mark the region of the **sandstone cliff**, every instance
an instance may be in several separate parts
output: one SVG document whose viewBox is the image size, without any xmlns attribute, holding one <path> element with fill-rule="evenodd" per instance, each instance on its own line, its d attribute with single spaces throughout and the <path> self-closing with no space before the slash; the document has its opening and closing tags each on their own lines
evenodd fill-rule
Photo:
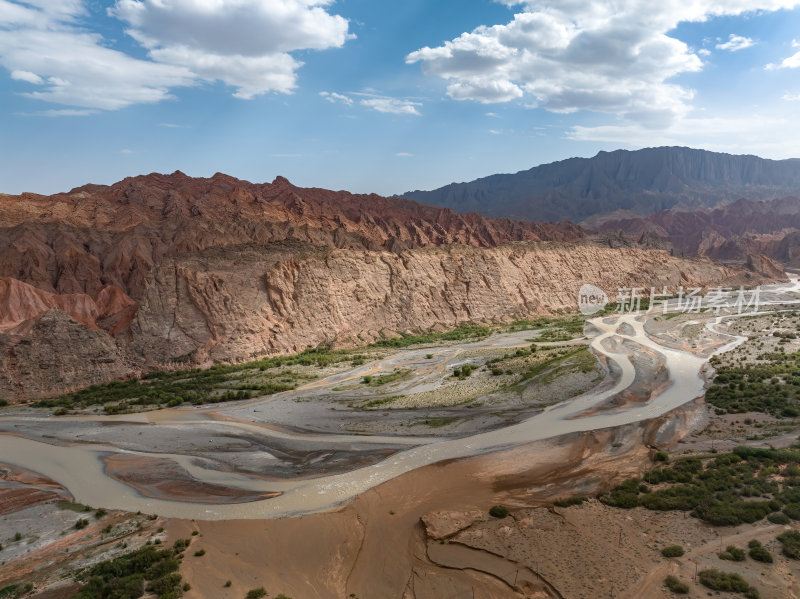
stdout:
<svg viewBox="0 0 800 599">
<path fill-rule="evenodd" d="M 687 260 L 671 257 L 666 252 L 546 243 L 521 243 L 486 249 L 458 246 L 409 250 L 399 253 L 381 251 L 322 249 L 299 246 L 276 249 L 253 248 L 210 252 L 188 258 L 170 259 L 155 267 L 131 330 L 133 340 L 129 347 L 141 359 L 155 363 L 183 360 L 197 361 L 244 360 L 263 353 L 294 352 L 321 344 L 360 345 L 381 338 L 384 334 L 452 326 L 469 321 L 497 322 L 523 316 L 577 310 L 577 291 L 583 283 L 599 284 L 613 297 L 621 286 L 700 286 L 718 284 L 750 284 L 764 277 L 721 266 L 705 258 Z"/>
</svg>

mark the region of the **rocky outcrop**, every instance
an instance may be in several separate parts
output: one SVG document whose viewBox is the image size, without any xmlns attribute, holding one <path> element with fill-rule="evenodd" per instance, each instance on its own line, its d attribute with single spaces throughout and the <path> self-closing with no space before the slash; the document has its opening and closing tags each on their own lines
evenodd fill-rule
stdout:
<svg viewBox="0 0 800 599">
<path fill-rule="evenodd" d="M 127 361 L 112 337 L 105 333 L 89 327 L 59 309 L 53 308 L 35 320 L 29 320 L 15 328 L 0 335 L 0 397 L 13 400 L 25 397 L 38 397 L 66 392 L 94 384 L 127 377 L 137 372 Z"/>
</svg>

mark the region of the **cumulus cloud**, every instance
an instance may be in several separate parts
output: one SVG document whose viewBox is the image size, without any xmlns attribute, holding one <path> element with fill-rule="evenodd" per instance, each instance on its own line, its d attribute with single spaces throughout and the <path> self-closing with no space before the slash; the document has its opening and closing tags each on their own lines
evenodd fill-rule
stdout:
<svg viewBox="0 0 800 599">
<path fill-rule="evenodd" d="M 800 52 L 798 52 L 793 55 L 785 59 L 779 63 L 771 63 L 766 66 L 767 69 L 770 70 L 786 68 L 794 69 L 795 68 L 800 68 Z"/>
<path fill-rule="evenodd" d="M 37 85 L 36 89 L 23 94 L 31 98 L 89 109 L 116 109 L 136 103 L 157 102 L 170 97 L 169 88 L 192 84 L 194 77 L 188 69 L 136 59 L 106 46 L 105 40 L 99 35 L 87 32 L 75 24 L 86 14 L 82 3 L 76 1 L 54 2 L 39 0 L 22 4 L 0 0 L 0 64 L 10 71 L 12 78 Z"/>
<path fill-rule="evenodd" d="M 734 34 L 730 34 L 727 42 L 717 44 L 715 48 L 722 50 L 736 52 L 754 46 L 755 42 L 752 38 L 741 36 Z"/>
<path fill-rule="evenodd" d="M 305 49 L 320 50 L 342 46 L 350 37 L 348 21 L 341 16 L 329 14 L 325 8 L 332 0 L 216 0 L 212 2 L 198 2 L 194 0 L 118 0 L 109 13 L 131 25 L 127 32 L 148 50 L 151 57 L 157 62 L 187 68 L 204 80 L 220 80 L 238 89 L 234 95 L 245 99 L 271 91 L 287 93 L 296 87 L 296 71 L 303 64 L 291 56 L 290 52 Z"/>
<path fill-rule="evenodd" d="M 689 111 L 694 92 L 670 81 L 674 76 L 702 70 L 703 64 L 699 56 L 684 43 L 668 35 L 679 23 L 703 21 L 716 16 L 735 15 L 757 10 L 769 11 L 800 6 L 800 0 L 699 0 L 692 2 L 669 0 L 655 4 L 647 0 L 620 0 L 614 3 L 596 0 L 496 0 L 508 6 L 522 8 L 508 24 L 479 27 L 437 47 L 425 47 L 409 54 L 405 59 L 408 64 L 420 63 L 424 73 L 446 79 L 448 96 L 457 100 L 470 100 L 488 104 L 521 99 L 527 104 L 562 113 L 586 110 L 615 114 L 649 128 L 666 127 Z"/>
<path fill-rule="evenodd" d="M 109 40 L 87 29 L 89 13 L 84 0 L 0 0 L 0 65 L 9 70 L 13 79 L 39 86 L 24 94 L 31 98 L 83 108 L 113 110 L 134 104 L 158 102 L 172 97 L 171 89 L 207 81 L 222 81 L 235 89 L 234 96 L 247 99 L 270 91 L 288 93 L 296 87 L 296 71 L 303 65 L 289 53 L 296 50 L 341 47 L 349 37 L 347 20 L 325 10 L 331 0 L 216 0 L 212 3 L 190 0 L 119 0 L 107 12 L 128 24 L 127 32 L 148 51 L 148 59 L 142 59 L 113 48 Z"/>
<path fill-rule="evenodd" d="M 39 76 L 34 73 L 28 71 L 20 70 L 13 70 L 11 73 L 11 78 L 15 80 L 25 81 L 29 83 L 40 85 L 45 81 Z"/>
</svg>

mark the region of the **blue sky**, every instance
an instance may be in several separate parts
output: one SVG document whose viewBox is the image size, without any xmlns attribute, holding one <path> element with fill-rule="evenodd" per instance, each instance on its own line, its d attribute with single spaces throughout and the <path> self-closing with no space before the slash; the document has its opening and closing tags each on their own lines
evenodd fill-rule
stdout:
<svg viewBox="0 0 800 599">
<path fill-rule="evenodd" d="M 572 156 L 590 156 L 601 150 L 671 144 L 779 158 L 800 156 L 800 0 L 695 0 L 691 2 L 627 0 L 612 3 L 593 0 L 407 0 L 398 4 L 371 0 L 26 0 L 0 0 L 0 192 L 54 193 L 87 183 L 110 183 L 130 175 L 179 170 L 198 177 L 219 171 L 260 183 L 282 174 L 298 185 L 387 194 L 430 188 L 500 172 L 511 172 Z"/>
</svg>

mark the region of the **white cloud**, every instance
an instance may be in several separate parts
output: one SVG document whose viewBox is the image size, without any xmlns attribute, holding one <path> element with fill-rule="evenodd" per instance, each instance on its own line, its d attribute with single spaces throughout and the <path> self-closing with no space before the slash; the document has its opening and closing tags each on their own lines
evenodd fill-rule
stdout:
<svg viewBox="0 0 800 599">
<path fill-rule="evenodd" d="M 417 108 L 423 104 L 408 100 L 394 98 L 382 96 L 376 96 L 363 99 L 359 102 L 361 105 L 372 109 L 379 112 L 403 115 L 412 115 L 419 116 L 420 114 Z"/>
<path fill-rule="evenodd" d="M 414 154 L 406 152 L 399 152 L 394 155 L 397 157 L 412 157 L 415 155 Z"/>
<path fill-rule="evenodd" d="M 418 108 L 423 104 L 414 100 L 395 98 L 381 94 L 376 90 L 369 88 L 362 92 L 349 92 L 345 94 L 323 91 L 319 95 L 329 102 L 336 103 L 340 103 L 349 106 L 353 105 L 356 101 L 350 96 L 355 96 L 361 98 L 358 102 L 359 105 L 384 113 L 420 116 Z"/>
<path fill-rule="evenodd" d="M 711 51 L 705 48 L 704 48 L 697 51 L 697 54 L 701 56 L 707 56 L 711 55 Z"/>
<path fill-rule="evenodd" d="M 800 93 L 796 93 L 794 94 L 786 92 L 781 98 L 785 101 L 800 101 Z"/>
<path fill-rule="evenodd" d="M 734 52 L 749 48 L 755 45 L 755 42 L 752 38 L 741 36 L 734 34 L 730 34 L 727 42 L 717 44 L 715 48 L 722 50 Z"/>
<path fill-rule="evenodd" d="M 351 105 L 355 102 L 349 97 L 340 93 L 323 91 L 318 94 L 328 101 L 332 103 L 341 103 L 347 105 Z"/>
<path fill-rule="evenodd" d="M 350 38 L 347 19 L 326 12 L 329 0 L 118 0 L 108 13 L 129 23 L 128 33 L 148 50 L 149 60 L 139 59 L 111 47 L 110 41 L 87 29 L 88 13 L 85 0 L 0 0 L 0 64 L 11 72 L 12 78 L 38 85 L 39 89 L 26 93 L 30 98 L 83 108 L 113 110 L 134 104 L 158 102 L 172 97 L 171 89 L 194 85 L 202 81 L 222 81 L 235 88 L 234 96 L 247 99 L 270 91 L 289 93 L 296 87 L 296 71 L 302 64 L 289 53 L 296 50 L 340 47 Z"/>
<path fill-rule="evenodd" d="M 647 0 L 621 0 L 612 3 L 600 0 L 496 0 L 509 6 L 523 6 L 508 24 L 479 27 L 437 47 L 425 47 L 409 54 L 405 61 L 410 64 L 420 63 L 424 73 L 448 80 L 447 93 L 456 100 L 470 100 L 485 103 L 506 102 L 522 98 L 524 103 L 563 113 L 585 110 L 610 113 L 651 128 L 663 128 L 688 113 L 694 92 L 670 81 L 676 75 L 702 70 L 703 62 L 685 43 L 668 35 L 679 23 L 704 21 L 715 16 L 736 15 L 755 10 L 769 11 L 800 6 L 800 0 L 667 0 L 655 4 Z"/>
<path fill-rule="evenodd" d="M 28 71 L 20 70 L 13 70 L 11 73 L 11 78 L 15 80 L 25 81 L 34 84 L 40 85 L 44 83 L 44 80 L 39 76 L 34 73 Z"/>
<path fill-rule="evenodd" d="M 785 68 L 800 68 L 800 52 L 797 53 L 785 59 L 779 63 L 771 63 L 766 66 L 767 70 L 771 70 Z M 793 43 L 793 46 L 796 46 L 796 43 Z"/>
<path fill-rule="evenodd" d="M 271 91 L 287 93 L 296 87 L 296 70 L 303 65 L 288 53 L 304 49 L 320 50 L 342 46 L 350 38 L 348 21 L 341 16 L 329 14 L 324 8 L 331 0 L 219 0 L 199 2 L 195 0 L 118 0 L 110 13 L 131 25 L 128 33 L 149 50 L 150 56 L 158 62 L 188 68 L 206 81 L 220 80 L 236 88 L 235 96 L 246 99 Z"/>
</svg>

